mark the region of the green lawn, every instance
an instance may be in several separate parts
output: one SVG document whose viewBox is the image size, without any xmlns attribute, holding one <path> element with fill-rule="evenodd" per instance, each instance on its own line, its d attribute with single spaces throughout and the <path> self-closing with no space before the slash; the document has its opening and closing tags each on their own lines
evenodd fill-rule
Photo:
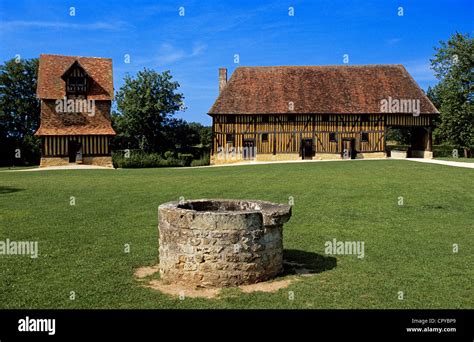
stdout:
<svg viewBox="0 0 474 342">
<path fill-rule="evenodd" d="M 0 171 L 11 170 L 16 170 L 31 169 L 38 168 L 38 166 L 8 166 L 4 167 L 0 167 Z"/>
<path fill-rule="evenodd" d="M 474 252 L 474 170 L 446 166 L 387 160 L 283 164 L 192 169 L 92 170 L 30 172 L 0 172 L 0 240 L 38 240 L 40 256 L 36 259 L 25 256 L 0 256 L 0 308 L 473 308 Z M 157 263 L 157 206 L 161 203 L 180 198 L 241 198 L 287 202 L 291 195 L 294 199 L 293 216 L 285 226 L 284 239 L 287 258 L 313 266 L 319 272 L 275 293 L 260 293 L 243 294 L 235 290 L 228 291 L 219 299 L 188 298 L 181 300 L 139 286 L 133 276 L 134 268 Z M 365 241 L 365 258 L 359 259 L 353 255 L 336 255 L 334 259 L 324 254 L 324 243 L 334 238 L 340 241 Z M 124 244 L 131 244 L 131 253 L 124 253 Z M 459 253 L 453 253 L 453 243 L 459 244 Z M 70 196 L 75 196 L 76 206 L 70 206 Z M 76 291 L 76 300 L 70 300 L 70 291 Z M 294 291 L 294 300 L 288 300 L 288 291 Z M 399 290 L 404 292 L 404 300 L 397 299 Z M 398 205 L 400 195 L 404 201 L 403 207 Z"/>
</svg>

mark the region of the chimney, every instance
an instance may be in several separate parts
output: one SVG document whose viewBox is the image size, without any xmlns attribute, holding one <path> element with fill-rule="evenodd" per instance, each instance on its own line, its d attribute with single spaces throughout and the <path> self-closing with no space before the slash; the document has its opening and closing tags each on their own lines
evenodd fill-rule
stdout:
<svg viewBox="0 0 474 342">
<path fill-rule="evenodd" d="M 227 83 L 227 68 L 219 68 L 219 92 L 220 94 L 226 85 Z"/>
</svg>

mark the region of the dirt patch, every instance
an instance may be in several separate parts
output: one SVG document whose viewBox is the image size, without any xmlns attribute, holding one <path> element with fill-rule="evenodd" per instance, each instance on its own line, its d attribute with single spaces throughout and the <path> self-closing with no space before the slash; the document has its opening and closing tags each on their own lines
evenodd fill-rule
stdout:
<svg viewBox="0 0 474 342">
<path fill-rule="evenodd" d="M 278 291 L 281 289 L 286 288 L 295 281 L 300 281 L 296 278 L 292 278 L 290 279 L 286 279 L 270 281 L 255 283 L 256 284 L 245 285 L 239 286 L 243 293 L 262 292 L 271 292 L 273 293 Z"/>
<path fill-rule="evenodd" d="M 149 276 L 150 276 L 158 272 L 159 270 L 159 265 L 155 265 L 153 266 L 148 266 L 142 267 L 136 270 L 134 273 L 135 278 L 141 280 L 146 277 Z"/>
<path fill-rule="evenodd" d="M 202 298 L 213 299 L 218 298 L 221 292 L 221 288 L 197 288 L 185 287 L 173 284 L 163 284 L 162 280 L 154 279 L 147 281 L 147 277 L 151 276 L 159 271 L 159 265 L 141 267 L 135 270 L 134 275 L 135 279 L 141 282 L 144 287 L 159 291 L 165 294 L 182 299 L 189 298 Z M 311 269 L 306 268 L 304 264 L 294 262 L 284 261 L 285 266 L 291 268 L 292 275 L 287 275 L 283 278 L 278 278 L 267 281 L 247 285 L 243 285 L 236 287 L 243 293 L 263 292 L 270 293 L 275 293 L 282 289 L 289 287 L 292 284 L 301 280 L 305 277 L 312 276 Z"/>
</svg>

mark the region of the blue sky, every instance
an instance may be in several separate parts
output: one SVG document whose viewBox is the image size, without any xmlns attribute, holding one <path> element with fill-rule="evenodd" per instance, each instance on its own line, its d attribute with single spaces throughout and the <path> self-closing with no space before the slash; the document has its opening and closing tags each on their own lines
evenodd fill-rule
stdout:
<svg viewBox="0 0 474 342">
<path fill-rule="evenodd" d="M 473 34 L 474 12 L 474 1 L 398 0 L 363 1 L 339 0 L 317 1 L 146 1 L 121 0 L 109 1 L 89 0 L 47 1 L 1 0 L 0 5 L 0 62 L 19 54 L 22 58 L 38 57 L 40 53 L 104 57 L 113 58 L 115 90 L 119 88 L 126 73 L 134 74 L 145 67 L 159 71 L 170 70 L 175 80 L 179 81 L 188 109 L 177 115 L 187 120 L 211 124 L 207 113 L 218 93 L 218 67 L 228 67 L 230 76 L 236 66 L 305 65 L 341 65 L 345 54 L 349 55 L 349 64 L 403 64 L 423 89 L 437 83 L 428 65 L 433 53 L 433 47 L 456 31 Z M 130 54 L 130 63 L 126 64 L 123 57 Z M 75 7 L 75 16 L 70 15 L 70 6 Z M 239 64 L 234 63 L 235 54 L 239 54 Z M 289 15 L 289 7 L 294 7 L 294 16 Z M 180 7 L 184 7 L 184 16 L 180 16 Z M 403 16 L 399 16 L 399 7 L 403 7 Z"/>
</svg>

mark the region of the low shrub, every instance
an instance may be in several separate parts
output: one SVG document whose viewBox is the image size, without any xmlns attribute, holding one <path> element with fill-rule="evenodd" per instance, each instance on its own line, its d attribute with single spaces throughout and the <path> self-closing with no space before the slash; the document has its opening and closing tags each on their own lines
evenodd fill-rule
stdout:
<svg viewBox="0 0 474 342">
<path fill-rule="evenodd" d="M 193 167 L 198 166 L 205 166 L 210 164 L 210 156 L 209 154 L 205 154 L 204 156 L 199 159 L 194 160 L 191 162 L 191 166 Z"/>
<path fill-rule="evenodd" d="M 156 153 L 145 153 L 136 149 L 135 151 L 116 151 L 112 153 L 113 164 L 115 168 L 142 168 L 165 167 L 180 167 L 185 166 L 185 162 L 183 160 L 172 157 L 165 160 L 160 154 Z"/>
<path fill-rule="evenodd" d="M 182 161 L 185 167 L 186 166 L 190 166 L 193 159 L 194 158 L 192 154 L 179 153 L 178 155 L 178 159 Z"/>
</svg>

